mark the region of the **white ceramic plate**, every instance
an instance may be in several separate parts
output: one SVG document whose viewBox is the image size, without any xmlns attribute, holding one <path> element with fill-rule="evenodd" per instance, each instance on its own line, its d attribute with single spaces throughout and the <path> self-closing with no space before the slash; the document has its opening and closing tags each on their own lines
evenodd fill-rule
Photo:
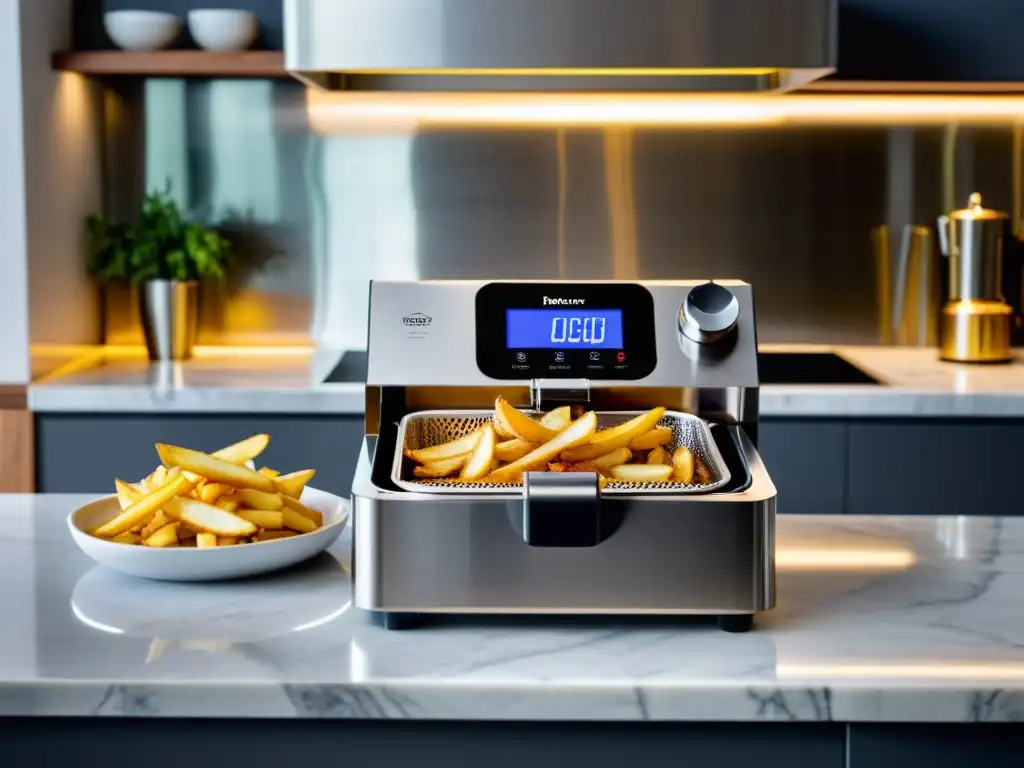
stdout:
<svg viewBox="0 0 1024 768">
<path fill-rule="evenodd" d="M 338 496 L 306 487 L 301 502 L 323 514 L 325 524 L 317 531 L 283 539 L 219 548 L 204 549 L 180 547 L 156 548 L 116 543 L 91 536 L 87 532 L 115 517 L 120 511 L 117 499 L 113 496 L 97 500 L 78 509 L 67 518 L 68 526 L 76 543 L 83 552 L 98 563 L 127 574 L 165 581 L 213 581 L 245 577 L 278 570 L 309 559 L 331 546 L 341 533 L 348 518 L 348 503 Z"/>
</svg>

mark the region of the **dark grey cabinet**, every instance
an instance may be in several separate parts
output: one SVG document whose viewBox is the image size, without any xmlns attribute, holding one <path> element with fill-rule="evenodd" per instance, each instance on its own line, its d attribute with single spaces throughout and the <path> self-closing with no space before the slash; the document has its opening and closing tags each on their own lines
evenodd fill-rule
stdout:
<svg viewBox="0 0 1024 768">
<path fill-rule="evenodd" d="M 811 514 L 831 514 L 843 511 L 847 460 L 847 426 L 844 422 L 791 419 L 765 420 L 758 427 L 758 449 L 778 491 L 778 509 L 780 513 Z"/>
<path fill-rule="evenodd" d="M 1024 727 L 1018 724 L 973 724 L 891 724 L 854 724 L 849 727 L 849 768 L 905 768 L 909 766 L 926 766 L 930 768 L 961 768 L 968 765 L 977 768 L 1019 768 L 1024 752 Z"/>
<path fill-rule="evenodd" d="M 258 462 L 286 471 L 312 467 L 318 471 L 312 486 L 347 497 L 364 431 L 363 415 L 206 414 L 157 416 L 130 414 L 36 414 L 37 488 L 39 492 L 111 493 L 115 477 L 133 481 L 145 476 L 159 463 L 153 443 L 164 442 L 207 451 L 212 451 L 255 433 L 265 432 L 271 435 L 271 443 Z"/>
<path fill-rule="evenodd" d="M 839 0 L 839 60 L 836 80 L 850 80 L 950 82 L 959 81 L 1024 81 L 1024 58 L 1020 54 L 1018 30 L 1024 25 L 1024 3 L 1015 0 Z"/>
<path fill-rule="evenodd" d="M 1024 422 L 937 420 L 850 421 L 846 512 L 857 514 L 1016 515 L 1024 513 L 1024 490 L 1019 479 L 1024 455 Z"/>
<path fill-rule="evenodd" d="M 688 768 L 791 768 L 842 768 L 844 764 L 845 728 L 840 724 L 688 723 L 565 723 L 344 720 L 184 720 L 134 718 L 105 718 L 0 720 L 0 763 L 12 766 L 55 766 L 99 760 L 109 768 L 135 768 L 139 752 L 154 743 L 202 743 L 205 765 L 225 762 L 259 768 L 294 764 L 294 745 L 301 744 L 305 762 L 333 762 L 340 753 L 350 765 L 368 764 L 382 768 L 412 765 L 505 768 L 600 768 L 684 766 Z M 173 750 L 151 750 L 146 759 L 147 768 L 178 768 L 182 757 Z M 120 744 L 124 748 L 110 751 L 110 743 Z"/>
</svg>

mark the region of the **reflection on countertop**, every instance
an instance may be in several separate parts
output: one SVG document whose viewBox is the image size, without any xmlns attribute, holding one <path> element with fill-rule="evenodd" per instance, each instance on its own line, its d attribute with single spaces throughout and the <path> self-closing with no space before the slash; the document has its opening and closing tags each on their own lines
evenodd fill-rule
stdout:
<svg viewBox="0 0 1024 768">
<path fill-rule="evenodd" d="M 92 348 L 33 350 L 34 381 L 29 390 L 30 407 L 36 412 L 163 412 L 362 413 L 365 405 L 361 383 L 324 383 L 344 355 L 346 350 L 310 347 L 200 348 L 195 359 L 186 363 L 149 365 L 142 348 Z M 761 346 L 762 352 L 808 354 L 831 351 L 877 380 L 880 384 L 763 384 L 760 391 L 761 415 L 767 417 L 1024 417 L 1024 352 L 1018 351 L 1013 363 L 1002 365 L 970 365 L 941 362 L 935 349 L 918 347 L 844 346 L 774 344 Z"/>
<path fill-rule="evenodd" d="M 323 383 L 345 353 L 341 349 L 283 346 L 279 347 L 198 347 L 192 360 L 179 363 L 151 364 L 143 348 L 121 347 L 33 350 L 33 381 L 29 389 L 30 409 L 39 412 L 228 412 L 251 413 L 362 413 L 364 409 L 364 388 L 362 383 Z"/>
<path fill-rule="evenodd" d="M 296 569 L 255 579 L 218 584 L 168 584 L 120 576 L 95 565 L 73 545 L 64 520 L 85 496 L 0 496 L 0 611 L 8 631 L 0 633 L 0 715 L 140 715 L 160 717 L 294 717 L 555 720 L 650 720 L 1016 721 L 1024 717 L 1024 614 L 1014 608 L 1024 584 L 1024 520 L 974 517 L 780 517 L 778 521 L 778 605 L 747 635 L 724 635 L 712 622 L 694 618 L 471 617 L 436 619 L 413 631 L 387 633 L 352 606 L 348 531 L 329 552 Z"/>
</svg>

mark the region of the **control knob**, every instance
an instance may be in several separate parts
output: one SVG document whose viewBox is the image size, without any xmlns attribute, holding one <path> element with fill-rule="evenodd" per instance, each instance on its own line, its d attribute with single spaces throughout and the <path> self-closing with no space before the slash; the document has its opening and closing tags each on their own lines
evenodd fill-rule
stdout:
<svg viewBox="0 0 1024 768">
<path fill-rule="evenodd" d="M 713 282 L 707 282 L 692 289 L 680 307 L 679 316 L 679 330 L 682 335 L 694 342 L 703 344 L 716 342 L 726 337 L 735 328 L 739 315 L 739 304 L 733 293 L 725 287 Z"/>
</svg>

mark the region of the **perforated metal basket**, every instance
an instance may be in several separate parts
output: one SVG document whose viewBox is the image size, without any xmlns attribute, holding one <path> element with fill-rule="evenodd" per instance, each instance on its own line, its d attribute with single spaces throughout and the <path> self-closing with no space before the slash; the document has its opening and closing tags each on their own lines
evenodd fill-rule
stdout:
<svg viewBox="0 0 1024 768">
<path fill-rule="evenodd" d="M 392 471 L 392 480 L 399 487 L 405 490 L 423 493 L 449 494 L 453 493 L 500 494 L 524 488 L 522 481 L 503 483 L 484 483 L 460 482 L 457 478 L 421 479 L 413 475 L 414 462 L 405 455 L 405 451 L 426 448 L 456 440 L 473 432 L 494 418 L 493 411 L 435 410 L 409 414 L 400 421 L 396 453 Z M 609 478 L 601 494 L 691 494 L 715 491 L 728 483 L 731 477 L 727 467 L 705 421 L 691 414 L 667 411 L 657 425 L 672 428 L 672 439 L 664 448 L 670 453 L 680 446 L 686 446 L 708 470 L 709 482 L 686 484 L 675 482 L 624 482 Z M 615 426 L 639 415 L 642 411 L 597 412 L 599 430 Z"/>
</svg>

